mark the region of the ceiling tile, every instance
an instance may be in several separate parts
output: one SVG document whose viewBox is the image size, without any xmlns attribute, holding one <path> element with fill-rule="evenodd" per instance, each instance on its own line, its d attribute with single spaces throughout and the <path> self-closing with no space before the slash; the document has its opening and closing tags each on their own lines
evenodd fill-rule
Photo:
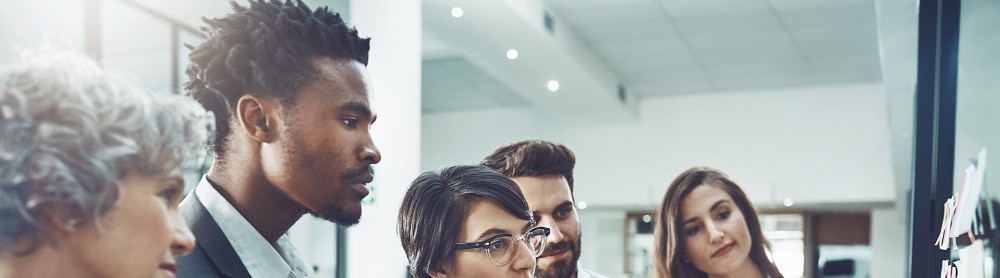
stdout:
<svg viewBox="0 0 1000 278">
<path fill-rule="evenodd" d="M 845 6 L 854 6 L 863 5 L 874 6 L 873 0 L 768 0 L 771 6 L 778 11 L 801 9 L 830 8 Z"/>
<path fill-rule="evenodd" d="M 574 32 L 592 44 L 606 42 L 629 41 L 627 42 L 661 39 L 680 39 L 675 27 L 664 21 L 657 21 L 646 24 L 629 25 L 626 27 L 609 25 L 586 28 L 574 28 Z"/>
<path fill-rule="evenodd" d="M 791 28 L 799 26 L 825 26 L 848 25 L 862 26 L 875 24 L 875 12 L 873 6 L 863 5 L 851 5 L 849 6 L 843 6 L 816 8 L 788 10 L 777 12 L 778 16 L 782 19 L 785 24 Z"/>
<path fill-rule="evenodd" d="M 802 62 L 804 57 L 798 50 L 791 45 L 778 46 L 752 47 L 754 48 L 737 45 L 729 48 L 703 49 L 694 49 L 702 64 L 712 67 L 751 66 L 762 63 L 767 63 L 775 61 L 782 62 Z"/>
<path fill-rule="evenodd" d="M 792 46 L 793 42 L 791 35 L 786 32 L 777 30 L 768 30 L 766 31 L 750 31 L 738 33 L 704 35 L 688 37 L 688 41 L 694 49 L 700 50 L 707 49 L 728 49 L 737 48 L 788 47 Z"/>
<path fill-rule="evenodd" d="M 693 37 L 705 35 L 726 34 L 735 34 L 747 32 L 759 32 L 766 31 L 783 30 L 780 20 L 772 13 L 768 11 L 756 12 L 739 14 L 725 15 L 687 16 L 674 18 L 677 25 L 684 36 Z"/>
<path fill-rule="evenodd" d="M 871 43 L 860 43 L 856 41 L 843 40 L 837 41 L 819 41 L 799 42 L 800 48 L 805 55 L 811 57 L 819 57 L 830 56 L 834 57 L 851 56 L 857 56 L 867 58 L 876 61 L 879 59 L 878 48 L 877 44 Z"/>
<path fill-rule="evenodd" d="M 795 27 L 791 28 L 790 32 L 796 41 L 839 41 L 843 40 L 850 41 L 857 41 L 860 43 L 872 43 L 877 44 L 877 31 L 866 27 L 870 27 L 870 25 L 863 25 L 846 24 L 842 25 L 819 25 Z"/>
<path fill-rule="evenodd" d="M 613 1 L 603 0 L 546 0 L 544 1 L 552 7 L 560 10 L 564 10 L 572 8 L 601 8 L 626 4 L 631 4 L 635 3 L 639 4 L 652 2 L 649 0 L 617 0 Z"/>
<path fill-rule="evenodd" d="M 873 0 L 561 0 L 543 0 L 554 12 L 619 75 L 629 89 L 646 96 L 657 96 L 715 91 L 880 80 L 877 33 Z M 480 86 L 475 93 L 488 95 L 492 86 Z M 450 75 L 444 69 L 424 75 Z M 500 103 L 500 97 L 493 97 L 495 102 Z M 467 81 L 474 77 L 461 77 Z"/>
<path fill-rule="evenodd" d="M 562 19 L 572 22 L 574 26 L 581 27 L 586 27 L 606 25 L 617 25 L 625 23 L 634 22 L 667 21 L 667 16 L 652 2 L 644 2 L 642 3 L 626 3 L 593 8 L 579 7 L 574 7 L 559 11 L 558 14 Z"/>
<path fill-rule="evenodd" d="M 735 14 L 752 13 L 768 11 L 770 8 L 766 0 L 658 0 L 669 15 L 678 17 L 687 16 L 698 16 L 728 14 Z"/>
</svg>

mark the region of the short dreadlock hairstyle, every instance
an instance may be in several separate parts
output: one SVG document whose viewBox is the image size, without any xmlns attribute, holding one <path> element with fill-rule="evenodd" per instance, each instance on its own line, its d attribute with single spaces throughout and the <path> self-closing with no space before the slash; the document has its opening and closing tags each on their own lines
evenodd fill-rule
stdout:
<svg viewBox="0 0 1000 278">
<path fill-rule="evenodd" d="M 340 15 L 324 7 L 313 10 L 301 1 L 251 0 L 248 8 L 231 1 L 233 12 L 222 18 L 212 19 L 202 18 L 208 26 L 200 28 L 209 39 L 195 47 L 186 45 L 190 50 L 190 64 L 185 72 L 191 80 L 184 86 L 190 95 L 215 115 L 216 134 L 210 143 L 217 160 L 222 158 L 227 138 L 230 134 L 229 118 L 239 98 L 246 94 L 280 99 L 283 105 L 293 105 L 300 89 L 317 78 L 319 74 L 313 63 L 314 58 L 323 57 L 357 61 L 367 66 L 370 47 L 370 38 L 360 38 L 356 29 L 346 26 Z"/>
</svg>

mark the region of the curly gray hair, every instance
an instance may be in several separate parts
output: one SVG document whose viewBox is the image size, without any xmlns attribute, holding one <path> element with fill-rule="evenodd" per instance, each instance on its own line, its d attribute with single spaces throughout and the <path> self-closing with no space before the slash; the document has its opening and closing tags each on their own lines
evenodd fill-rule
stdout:
<svg viewBox="0 0 1000 278">
<path fill-rule="evenodd" d="M 94 221 L 118 201 L 122 177 L 135 170 L 147 175 L 164 174 L 181 166 L 198 164 L 205 152 L 208 115 L 201 106 L 189 98 L 164 94 L 153 94 L 103 70 L 92 61 L 78 54 L 58 53 L 44 56 L 27 57 L 19 64 L 0 68 L 0 220 L 0 251 L 12 251 L 22 237 L 31 239 L 29 246 L 14 253 L 30 253 L 41 243 L 54 243 L 53 228 L 63 224 L 73 226 L 88 221 Z M 60 219 L 67 223 L 48 223 L 53 219 Z"/>
</svg>

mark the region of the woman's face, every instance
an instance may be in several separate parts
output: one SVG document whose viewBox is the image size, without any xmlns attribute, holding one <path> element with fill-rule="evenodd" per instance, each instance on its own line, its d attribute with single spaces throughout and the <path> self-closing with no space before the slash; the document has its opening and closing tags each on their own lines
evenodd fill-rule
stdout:
<svg viewBox="0 0 1000 278">
<path fill-rule="evenodd" d="M 510 246 L 511 257 L 506 264 L 498 265 L 492 262 L 485 248 L 474 248 L 455 251 L 452 262 L 446 264 L 442 267 L 445 273 L 437 273 L 434 277 L 533 277 L 537 259 L 531 253 L 527 245 L 518 242 L 514 246 Z M 474 242 L 483 241 L 497 234 L 510 234 L 516 237 L 526 232 L 531 228 L 529 220 L 523 220 L 516 217 L 492 201 L 482 200 L 473 205 L 465 220 L 461 231 L 457 239 L 460 242 Z"/>
<path fill-rule="evenodd" d="M 67 244 L 59 247 L 66 247 L 71 256 L 72 270 L 84 277 L 174 277 L 176 268 L 174 257 L 191 251 L 195 244 L 195 240 L 178 210 L 178 205 L 183 193 L 184 184 L 180 169 L 176 169 L 172 172 L 164 175 L 149 176 L 133 171 L 123 178 L 119 200 L 109 211 L 99 217 L 100 228 L 90 221 L 68 231 Z"/>
<path fill-rule="evenodd" d="M 683 253 L 679 256 L 687 263 L 691 263 L 698 269 L 712 276 L 739 273 L 754 273 L 740 271 L 756 271 L 749 257 L 750 248 L 753 243 L 743 214 L 729 194 L 721 188 L 711 185 L 701 185 L 692 190 L 681 202 L 681 228 L 678 235 L 679 241 L 683 243 Z"/>
</svg>

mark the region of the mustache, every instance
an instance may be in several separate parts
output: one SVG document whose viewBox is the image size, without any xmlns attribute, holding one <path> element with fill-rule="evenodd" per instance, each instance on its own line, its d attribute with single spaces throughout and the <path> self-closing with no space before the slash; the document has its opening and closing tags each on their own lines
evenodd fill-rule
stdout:
<svg viewBox="0 0 1000 278">
<path fill-rule="evenodd" d="M 370 174 L 370 175 L 374 176 L 375 173 L 373 165 L 369 164 L 365 165 L 356 169 L 352 169 L 344 173 L 342 177 L 345 179 L 351 179 L 359 177 L 366 174 Z"/>
<path fill-rule="evenodd" d="M 559 253 L 565 251 L 575 251 L 575 244 L 571 241 L 565 240 L 558 243 L 553 243 L 547 245 L 544 252 L 541 256 L 547 256 L 555 253 Z"/>
</svg>

